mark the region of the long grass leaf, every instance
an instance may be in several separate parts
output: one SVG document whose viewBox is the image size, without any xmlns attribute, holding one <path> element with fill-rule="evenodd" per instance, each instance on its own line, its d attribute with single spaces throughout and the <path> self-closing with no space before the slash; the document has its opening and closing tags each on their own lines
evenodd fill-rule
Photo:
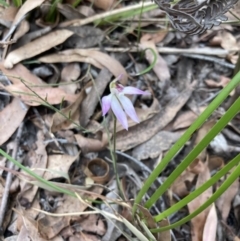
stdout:
<svg viewBox="0 0 240 241">
<path fill-rule="evenodd" d="M 220 119 L 213 127 L 208 133 L 198 144 L 185 158 L 178 166 L 170 175 L 165 181 L 154 193 L 150 198 L 145 204 L 145 207 L 150 208 L 157 200 L 167 189 L 186 168 L 192 163 L 202 150 L 208 146 L 208 145 L 214 138 L 234 117 L 239 111 L 240 109 L 240 98 L 238 98 L 234 103 Z"/>
<path fill-rule="evenodd" d="M 185 144 L 191 137 L 194 132 L 199 128 L 200 128 L 205 121 L 220 105 L 227 97 L 232 90 L 240 83 L 240 71 L 220 93 L 209 105 L 205 110 L 197 119 L 187 130 L 168 152 L 159 165 L 154 169 L 152 173 L 145 182 L 142 188 L 139 192 L 135 200 L 135 202 L 133 208 L 133 213 L 136 212 L 137 206 L 142 200 L 142 198 L 159 175 L 164 169 L 167 165 L 178 152 Z"/>
<path fill-rule="evenodd" d="M 240 162 L 240 154 L 239 154 L 225 166 L 219 171 L 211 178 L 206 182 L 194 191 L 178 202 L 169 208 L 165 211 L 154 217 L 155 221 L 158 222 L 175 212 L 179 210 L 183 207 L 185 206 L 195 198 L 202 194 L 205 191 L 215 183 L 222 177 L 225 175 Z"/>
<path fill-rule="evenodd" d="M 224 182 L 220 187 L 208 200 L 196 210 L 192 213 L 186 217 L 175 223 L 171 225 L 161 228 L 155 229 L 151 229 L 151 232 L 154 233 L 160 232 L 172 229 L 177 227 L 189 221 L 200 213 L 208 207 L 225 192 L 234 181 L 239 177 L 240 171 L 240 165 L 238 165 L 235 169 L 230 175 Z"/>
</svg>

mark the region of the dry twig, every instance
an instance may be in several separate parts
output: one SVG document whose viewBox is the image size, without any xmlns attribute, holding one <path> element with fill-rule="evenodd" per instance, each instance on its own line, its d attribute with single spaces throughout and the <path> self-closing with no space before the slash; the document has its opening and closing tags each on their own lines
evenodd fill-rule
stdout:
<svg viewBox="0 0 240 241">
<path fill-rule="evenodd" d="M 13 176 L 12 172 L 8 172 L 6 180 L 6 182 L 2 199 L 2 201 L 0 209 L 0 224 L 1 230 L 0 228 L 1 233 L 4 231 L 2 226 L 6 211 L 6 209 L 8 201 L 10 188 L 12 181 L 12 176 Z M 23 129 L 24 123 L 22 122 L 19 127 L 17 133 L 14 143 L 15 144 L 14 147 L 12 154 L 12 158 L 15 159 L 16 159 L 19 146 L 22 133 Z M 13 162 L 10 162 L 9 168 L 10 170 L 14 169 L 14 165 Z"/>
</svg>

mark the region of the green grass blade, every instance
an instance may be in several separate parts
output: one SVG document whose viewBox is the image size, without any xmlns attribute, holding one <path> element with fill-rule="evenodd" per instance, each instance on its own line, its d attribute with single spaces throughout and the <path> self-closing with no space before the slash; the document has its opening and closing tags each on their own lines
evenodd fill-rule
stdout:
<svg viewBox="0 0 240 241">
<path fill-rule="evenodd" d="M 173 213 L 179 210 L 183 207 L 185 206 L 194 199 L 200 195 L 209 188 L 215 183 L 222 177 L 225 175 L 240 162 L 240 154 L 239 154 L 233 159 L 225 166 L 220 170 L 211 178 L 197 189 L 175 204 L 162 213 L 154 217 L 155 221 L 158 222 L 167 217 Z"/>
<path fill-rule="evenodd" d="M 8 160 L 12 162 L 18 167 L 24 171 L 32 177 L 34 178 L 45 185 L 48 186 L 54 190 L 58 192 L 66 194 L 72 196 L 76 197 L 76 195 L 72 192 L 62 188 L 55 185 L 50 182 L 49 182 L 40 176 L 36 174 L 28 168 L 27 168 L 14 159 L 1 149 L 0 150 L 0 154 L 7 158 Z"/>
<path fill-rule="evenodd" d="M 145 2 L 147 3 L 142 3 L 136 4 L 136 8 L 133 9 L 129 7 L 126 7 L 119 10 L 118 9 L 110 11 L 112 12 L 108 16 L 104 16 L 104 14 L 100 14 L 99 17 L 99 19 L 95 19 L 94 22 L 95 25 L 108 24 L 109 22 L 113 22 L 117 20 L 122 20 L 132 18 L 135 16 L 140 15 L 144 13 L 158 8 L 158 4 L 157 6 L 155 3 Z"/>
<path fill-rule="evenodd" d="M 238 165 L 235 169 L 230 175 L 224 182 L 220 187 L 208 200 L 196 210 L 192 213 L 186 217 L 175 223 L 171 225 L 161 228 L 155 229 L 151 229 L 151 232 L 154 233 L 160 232 L 175 228 L 189 221 L 200 213 L 208 207 L 217 199 L 228 189 L 230 185 L 232 185 L 235 180 L 239 177 L 240 173 L 240 165 Z M 239 161 L 240 159 L 238 155 Z"/>
<path fill-rule="evenodd" d="M 240 98 L 238 98 L 234 103 L 227 111 L 219 120 L 208 133 L 198 144 L 185 158 L 170 175 L 165 181 L 154 193 L 150 198 L 145 204 L 145 208 L 150 208 L 167 189 L 186 168 L 191 164 L 204 148 L 206 148 L 208 145 L 214 138 L 234 117 L 239 111 L 240 109 Z"/>
<path fill-rule="evenodd" d="M 209 105 L 205 110 L 197 119 L 174 145 L 168 152 L 161 162 L 155 169 L 145 182 L 142 188 L 139 192 L 135 200 L 134 206 L 133 209 L 133 213 L 136 212 L 137 205 L 141 202 L 142 198 L 152 184 L 167 165 L 178 152 L 190 138 L 192 135 L 205 121 L 220 105 L 227 97 L 232 90 L 240 83 L 240 71 L 220 93 Z"/>
<path fill-rule="evenodd" d="M 13 0 L 13 2 L 16 7 L 20 7 L 23 3 L 22 4 L 22 0 Z"/>
<path fill-rule="evenodd" d="M 51 4 L 51 6 L 46 16 L 46 21 L 49 22 L 54 22 L 56 18 L 57 14 L 57 5 L 58 3 L 62 3 L 62 0 L 53 0 Z"/>
</svg>

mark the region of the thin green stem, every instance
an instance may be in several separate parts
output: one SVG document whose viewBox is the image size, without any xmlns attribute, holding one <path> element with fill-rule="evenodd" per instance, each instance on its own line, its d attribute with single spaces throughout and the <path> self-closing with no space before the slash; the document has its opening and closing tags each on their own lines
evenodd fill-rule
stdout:
<svg viewBox="0 0 240 241">
<path fill-rule="evenodd" d="M 117 120 L 114 114 L 114 130 L 113 143 L 113 147 L 115 159 L 116 161 L 116 132 Z"/>
<path fill-rule="evenodd" d="M 118 186 L 119 193 L 122 198 L 124 198 L 123 192 L 121 186 L 120 180 L 117 168 L 117 164 L 116 149 L 116 132 L 117 120 L 114 114 L 113 116 L 114 120 L 114 124 L 113 141 L 113 150 L 111 150 L 111 154 L 113 162 L 113 166 L 116 179 L 117 183 L 117 188 Z"/>
</svg>

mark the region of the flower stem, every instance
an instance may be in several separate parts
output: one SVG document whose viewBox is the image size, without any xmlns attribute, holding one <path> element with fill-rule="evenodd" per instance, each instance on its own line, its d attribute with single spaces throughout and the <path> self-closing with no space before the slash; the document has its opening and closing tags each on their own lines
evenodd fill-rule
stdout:
<svg viewBox="0 0 240 241">
<path fill-rule="evenodd" d="M 111 152 L 112 156 L 113 164 L 114 171 L 117 183 L 117 185 L 119 192 L 120 196 L 124 199 L 124 197 L 122 187 L 120 181 L 118 172 L 117 168 L 117 164 L 116 147 L 116 130 L 117 120 L 115 115 L 113 115 L 114 119 L 114 123 L 113 140 L 113 151 Z"/>
</svg>

